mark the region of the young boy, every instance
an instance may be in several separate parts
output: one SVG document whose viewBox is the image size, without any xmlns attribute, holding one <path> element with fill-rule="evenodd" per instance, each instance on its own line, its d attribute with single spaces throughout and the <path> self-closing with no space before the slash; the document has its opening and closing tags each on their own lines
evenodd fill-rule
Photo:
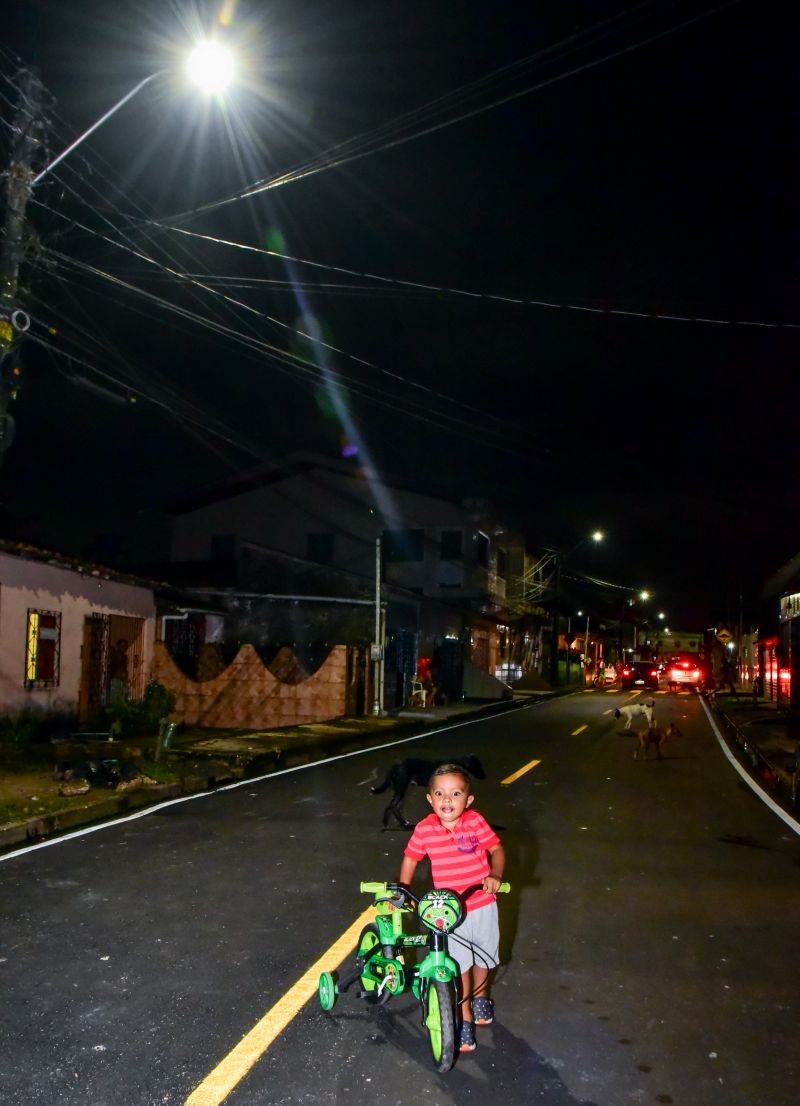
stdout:
<svg viewBox="0 0 800 1106">
<path fill-rule="evenodd" d="M 489 970 L 498 965 L 499 931 L 495 894 L 501 882 L 505 863 L 505 854 L 499 838 L 480 814 L 470 809 L 474 800 L 469 779 L 462 767 L 445 763 L 437 768 L 429 780 L 427 798 L 434 812 L 417 824 L 405 849 L 399 877 L 399 883 L 410 885 L 419 861 L 427 855 L 430 859 L 433 886 L 460 891 L 479 883 L 483 889 L 470 896 L 466 903 L 467 915 L 449 939 L 450 956 L 458 963 L 461 975 L 461 1011 L 460 1052 L 472 1052 L 476 1047 L 474 1024 L 490 1024 L 493 1019 L 493 1002 L 488 998 Z"/>
</svg>

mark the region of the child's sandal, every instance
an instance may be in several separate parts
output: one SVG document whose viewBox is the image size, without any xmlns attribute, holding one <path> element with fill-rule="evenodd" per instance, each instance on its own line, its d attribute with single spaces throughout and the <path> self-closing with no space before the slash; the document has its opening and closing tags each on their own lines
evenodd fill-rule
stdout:
<svg viewBox="0 0 800 1106">
<path fill-rule="evenodd" d="M 460 1030 L 459 1053 L 473 1052 L 476 1048 L 476 1042 L 474 1026 L 472 1022 L 466 1021 L 462 1021 Z"/>
<path fill-rule="evenodd" d="M 477 997 L 472 1000 L 472 1010 L 475 1024 L 480 1025 L 487 1025 L 492 1024 L 494 1017 L 494 1005 L 492 1000 L 486 997 Z"/>
</svg>

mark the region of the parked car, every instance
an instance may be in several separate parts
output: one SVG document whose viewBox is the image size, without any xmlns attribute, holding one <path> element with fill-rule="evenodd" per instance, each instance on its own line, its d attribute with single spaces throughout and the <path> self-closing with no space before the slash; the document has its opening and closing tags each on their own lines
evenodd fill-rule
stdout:
<svg viewBox="0 0 800 1106">
<path fill-rule="evenodd" d="M 669 690 L 676 691 L 683 689 L 700 689 L 704 682 L 705 677 L 703 665 L 697 658 L 689 657 L 671 659 L 668 665 L 666 675 Z"/>
<path fill-rule="evenodd" d="M 624 666 L 620 674 L 621 689 L 642 688 L 650 688 L 658 691 L 659 683 L 659 673 L 657 664 L 649 662 L 635 662 Z"/>
</svg>

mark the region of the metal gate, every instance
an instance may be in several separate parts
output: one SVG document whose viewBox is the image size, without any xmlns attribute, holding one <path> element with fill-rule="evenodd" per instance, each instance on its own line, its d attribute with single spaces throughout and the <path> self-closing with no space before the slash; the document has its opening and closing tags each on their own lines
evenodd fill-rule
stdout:
<svg viewBox="0 0 800 1106">
<path fill-rule="evenodd" d="M 113 697 L 119 695 L 133 699 L 140 699 L 144 693 L 145 677 L 143 662 L 144 619 L 125 616 L 94 613 L 84 619 L 79 706 L 79 719 L 83 725 Z"/>
</svg>

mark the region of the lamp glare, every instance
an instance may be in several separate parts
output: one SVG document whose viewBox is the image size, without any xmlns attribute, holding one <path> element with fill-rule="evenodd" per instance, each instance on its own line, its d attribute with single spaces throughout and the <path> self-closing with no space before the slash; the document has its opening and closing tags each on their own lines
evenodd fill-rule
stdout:
<svg viewBox="0 0 800 1106">
<path fill-rule="evenodd" d="M 197 45 L 188 58 L 187 71 L 190 79 L 204 91 L 210 94 L 222 92 L 234 78 L 234 63 L 232 54 L 226 47 L 212 40 L 208 40 Z"/>
</svg>

